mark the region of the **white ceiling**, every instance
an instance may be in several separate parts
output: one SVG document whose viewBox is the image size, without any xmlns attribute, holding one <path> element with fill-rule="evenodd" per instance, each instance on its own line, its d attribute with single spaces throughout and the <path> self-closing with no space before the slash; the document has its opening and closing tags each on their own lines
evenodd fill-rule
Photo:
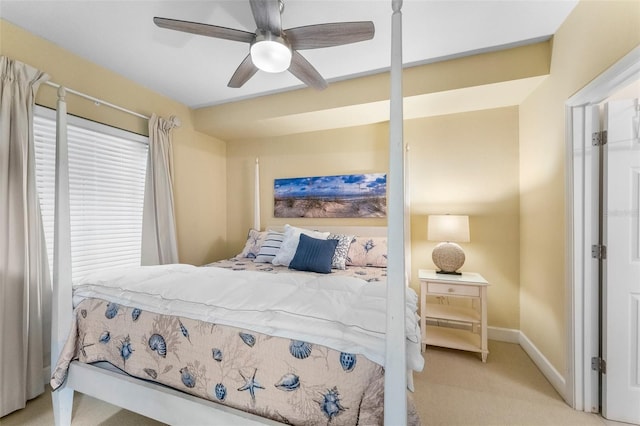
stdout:
<svg viewBox="0 0 640 426">
<path fill-rule="evenodd" d="M 271 74 L 260 71 L 240 89 L 227 88 L 227 83 L 240 63 L 248 53 L 248 44 L 177 32 L 156 27 L 151 20 L 155 16 L 200 22 L 254 32 L 255 26 L 248 0 L 186 1 L 152 0 L 138 1 L 104 0 L 64 1 L 0 0 L 0 17 L 50 41 L 76 54 L 193 108 L 219 104 L 302 87 L 301 83 L 289 73 Z M 578 0 L 403 0 L 403 58 L 406 66 L 544 39 L 552 36 L 576 4 Z M 301 52 L 329 82 L 379 72 L 388 68 L 390 59 L 391 0 L 286 0 L 282 21 L 284 29 L 318 23 L 369 20 L 374 22 L 376 33 L 373 40 L 342 46 Z"/>
</svg>

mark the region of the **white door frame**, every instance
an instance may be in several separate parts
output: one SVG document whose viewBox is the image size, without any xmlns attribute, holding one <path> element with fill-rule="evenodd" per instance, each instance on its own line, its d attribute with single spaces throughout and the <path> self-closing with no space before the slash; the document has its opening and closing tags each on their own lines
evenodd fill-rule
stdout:
<svg viewBox="0 0 640 426">
<path fill-rule="evenodd" d="M 575 409 L 589 412 L 598 411 L 598 375 L 591 371 L 590 358 L 598 355 L 597 350 L 598 322 L 597 277 L 595 277 L 590 247 L 596 240 L 597 224 L 592 219 L 593 207 L 592 196 L 598 171 L 594 169 L 592 162 L 591 135 L 584 131 L 591 119 L 589 107 L 599 104 L 619 90 L 640 79 L 640 46 L 638 46 L 566 101 L 565 105 L 566 135 L 566 238 L 567 246 L 565 280 L 566 285 L 567 339 L 567 370 L 565 400 Z"/>
</svg>

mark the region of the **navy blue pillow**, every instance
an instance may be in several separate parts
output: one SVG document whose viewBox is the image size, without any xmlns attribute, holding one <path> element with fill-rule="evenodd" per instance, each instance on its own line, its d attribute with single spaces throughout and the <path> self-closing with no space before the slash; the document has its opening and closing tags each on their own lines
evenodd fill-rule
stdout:
<svg viewBox="0 0 640 426">
<path fill-rule="evenodd" d="M 288 268 L 304 271 L 323 273 L 331 273 L 332 260 L 338 241 L 334 239 L 326 240 L 318 239 L 310 237 L 304 234 L 300 234 L 300 240 L 294 256 Z"/>
</svg>

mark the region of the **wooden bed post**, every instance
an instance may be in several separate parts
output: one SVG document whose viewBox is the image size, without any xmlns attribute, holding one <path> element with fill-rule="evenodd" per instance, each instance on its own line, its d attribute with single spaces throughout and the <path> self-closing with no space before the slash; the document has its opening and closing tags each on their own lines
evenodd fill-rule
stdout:
<svg viewBox="0 0 640 426">
<path fill-rule="evenodd" d="M 56 122 L 56 146 L 54 244 L 53 279 L 52 308 L 51 363 L 52 375 L 59 356 L 67 338 L 72 320 L 72 286 L 71 263 L 70 222 L 68 149 L 67 137 L 65 89 L 61 86 L 58 91 Z M 71 423 L 71 419 L 74 390 L 63 386 L 56 391 L 52 393 L 52 397 L 55 425 L 67 425 Z"/>
<path fill-rule="evenodd" d="M 384 425 L 403 425 L 407 423 L 407 405 L 406 394 L 407 384 L 405 318 L 405 296 L 407 275 L 405 268 L 405 247 L 404 242 L 405 228 L 404 163 L 402 85 L 402 0 L 392 0 L 391 81 L 390 110 L 389 171 L 388 226 L 388 258 L 387 303 L 384 409 Z"/>
</svg>

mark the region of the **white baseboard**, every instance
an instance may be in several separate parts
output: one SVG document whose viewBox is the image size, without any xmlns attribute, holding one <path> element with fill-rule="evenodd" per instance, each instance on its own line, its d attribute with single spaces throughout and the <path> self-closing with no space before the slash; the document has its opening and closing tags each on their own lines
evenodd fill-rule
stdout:
<svg viewBox="0 0 640 426">
<path fill-rule="evenodd" d="M 519 344 L 551 384 L 564 400 L 566 400 L 566 383 L 565 379 L 553 366 L 531 341 L 526 336 L 524 333 L 520 332 L 520 337 Z"/>
<path fill-rule="evenodd" d="M 510 343 L 520 344 L 520 331 L 515 329 L 511 329 L 496 327 L 488 326 L 488 339 L 493 340 Z"/>
<path fill-rule="evenodd" d="M 566 386 L 565 378 L 560 374 L 524 333 L 519 330 L 496 327 L 488 327 L 488 339 L 504 342 L 519 344 L 525 352 L 555 389 L 565 400 Z"/>
</svg>

